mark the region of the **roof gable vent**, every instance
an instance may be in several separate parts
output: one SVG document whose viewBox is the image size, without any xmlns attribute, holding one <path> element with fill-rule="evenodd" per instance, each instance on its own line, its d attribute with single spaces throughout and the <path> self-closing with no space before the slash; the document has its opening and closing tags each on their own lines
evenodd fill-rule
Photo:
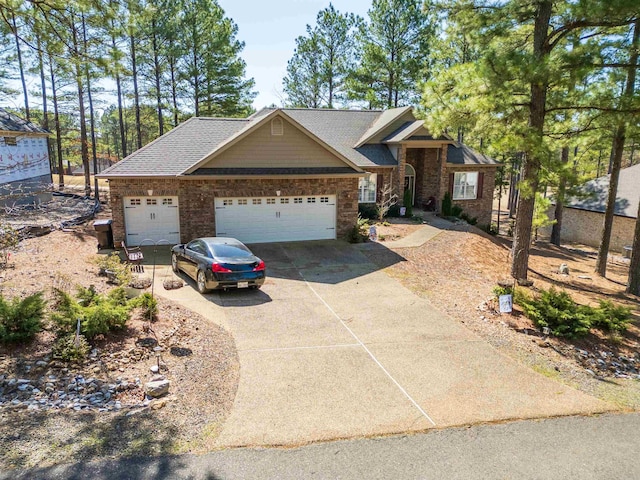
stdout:
<svg viewBox="0 0 640 480">
<path fill-rule="evenodd" d="M 282 118 L 277 117 L 271 120 L 271 135 L 274 136 L 282 136 L 284 132 L 284 129 L 283 122 Z"/>
</svg>

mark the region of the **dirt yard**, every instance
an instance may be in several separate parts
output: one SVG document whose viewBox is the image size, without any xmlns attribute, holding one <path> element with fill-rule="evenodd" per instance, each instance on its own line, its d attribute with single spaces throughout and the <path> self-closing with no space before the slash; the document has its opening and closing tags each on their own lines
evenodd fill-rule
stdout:
<svg viewBox="0 0 640 480">
<path fill-rule="evenodd" d="M 19 399 L 0 407 L 0 469 L 49 465 L 106 456 L 208 451 L 233 404 L 239 377 L 239 363 L 233 339 L 229 333 L 199 316 L 169 301 L 159 301 L 158 321 L 150 323 L 134 313 L 125 330 L 92 342 L 93 352 L 83 364 L 69 364 L 51 359 L 51 349 L 55 336 L 50 329 L 40 333 L 32 343 L 12 347 L 0 346 L 0 395 Z M 99 293 L 111 288 L 93 261 L 99 251 L 91 223 L 64 231 L 58 230 L 45 236 L 24 240 L 13 254 L 8 268 L 0 271 L 0 290 L 5 298 L 28 295 L 42 290 L 49 299 L 52 286 L 63 287 L 73 292 L 76 285 L 87 287 L 93 284 Z M 79 384 L 89 385 L 95 382 L 112 388 L 111 408 L 92 407 L 82 402 L 66 402 Z M 55 407 L 28 406 L 7 382 L 11 379 L 24 382 L 28 380 L 41 391 L 48 384 L 53 392 L 48 395 Z M 160 362 L 160 374 L 171 382 L 169 394 L 153 401 L 145 400 L 143 386 L 154 376 L 150 368 Z M 162 347 L 160 359 L 155 356 L 154 346 Z M 41 392 L 35 397 L 44 399 Z"/>
<path fill-rule="evenodd" d="M 503 237 L 493 237 L 473 227 L 462 225 L 440 234 L 421 247 L 395 250 L 406 260 L 386 268 L 387 273 L 396 278 L 417 294 L 428 299 L 437 308 L 464 324 L 505 354 L 543 374 L 612 403 L 623 409 L 640 409 L 640 303 L 638 298 L 624 293 L 628 265 L 619 258 L 611 258 L 606 279 L 593 274 L 596 252 L 586 247 L 566 245 L 560 248 L 539 242 L 532 250 L 530 261 L 530 279 L 534 281 L 533 290 L 554 286 L 568 291 L 578 303 L 597 305 L 599 300 L 608 300 L 631 307 L 634 313 L 633 324 L 623 336 L 608 335 L 597 332 L 577 341 L 543 336 L 530 320 L 523 316 L 516 306 L 512 315 L 498 313 L 492 290 L 500 280 L 509 278 L 510 257 L 510 240 Z M 372 260 L 388 266 L 391 253 L 376 249 L 367 252 Z M 562 263 L 568 264 L 569 275 L 559 274 L 559 268 Z"/>
</svg>

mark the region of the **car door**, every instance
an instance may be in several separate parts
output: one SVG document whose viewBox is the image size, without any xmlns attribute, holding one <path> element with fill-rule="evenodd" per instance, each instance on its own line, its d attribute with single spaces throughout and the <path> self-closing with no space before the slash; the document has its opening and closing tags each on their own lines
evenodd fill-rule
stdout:
<svg viewBox="0 0 640 480">
<path fill-rule="evenodd" d="M 183 269 L 188 275 L 194 279 L 196 278 L 198 265 L 204 249 L 203 250 L 204 244 L 199 240 L 195 240 L 190 242 L 185 246 L 184 255 L 184 262 Z"/>
</svg>

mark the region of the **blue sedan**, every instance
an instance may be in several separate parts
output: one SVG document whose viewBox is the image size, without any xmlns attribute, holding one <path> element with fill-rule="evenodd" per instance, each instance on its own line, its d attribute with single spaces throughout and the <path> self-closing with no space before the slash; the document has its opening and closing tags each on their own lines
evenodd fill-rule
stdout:
<svg viewBox="0 0 640 480">
<path fill-rule="evenodd" d="M 246 288 L 258 289 L 263 285 L 266 275 L 265 263 L 257 257 L 240 241 L 234 238 L 216 237 L 196 238 L 186 244 L 180 244 L 172 247 L 172 268 L 175 273 L 182 271 L 195 280 L 199 293 L 205 293 L 214 289 Z"/>
</svg>

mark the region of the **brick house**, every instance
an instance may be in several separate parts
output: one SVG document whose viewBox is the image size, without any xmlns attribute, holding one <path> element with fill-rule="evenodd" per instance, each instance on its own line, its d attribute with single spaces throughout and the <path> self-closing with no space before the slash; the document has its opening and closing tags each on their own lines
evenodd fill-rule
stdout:
<svg viewBox="0 0 640 480">
<path fill-rule="evenodd" d="M 562 242 L 574 242 L 598 248 L 600 244 L 608 195 L 610 175 L 606 175 L 585 183 L 580 188 L 582 194 L 567 200 L 563 210 L 561 236 Z M 610 250 L 620 253 L 624 253 L 624 247 L 632 245 L 640 197 L 640 164 L 621 169 L 619 179 L 610 244 Z M 549 216 L 553 219 L 554 208 Z"/>
<path fill-rule="evenodd" d="M 5 206 L 32 204 L 50 201 L 52 197 L 48 187 L 52 184 L 48 148 L 48 137 L 50 132 L 5 110 L 0 107 L 0 205 Z"/>
<path fill-rule="evenodd" d="M 356 221 L 359 203 L 378 203 L 385 186 L 389 184 L 401 200 L 406 189 L 411 192 L 413 204 L 420 206 L 431 200 L 438 208 L 447 190 L 464 210 L 484 225 L 490 222 L 497 162 L 445 136 L 435 138 L 426 130 L 422 121 L 416 120 L 410 107 L 381 111 L 310 109 L 264 109 L 245 119 L 193 117 L 97 176 L 109 179 L 115 241 L 135 245 L 162 241 L 176 243 L 200 236 L 232 236 L 249 243 L 340 238 L 347 234 Z"/>
</svg>

